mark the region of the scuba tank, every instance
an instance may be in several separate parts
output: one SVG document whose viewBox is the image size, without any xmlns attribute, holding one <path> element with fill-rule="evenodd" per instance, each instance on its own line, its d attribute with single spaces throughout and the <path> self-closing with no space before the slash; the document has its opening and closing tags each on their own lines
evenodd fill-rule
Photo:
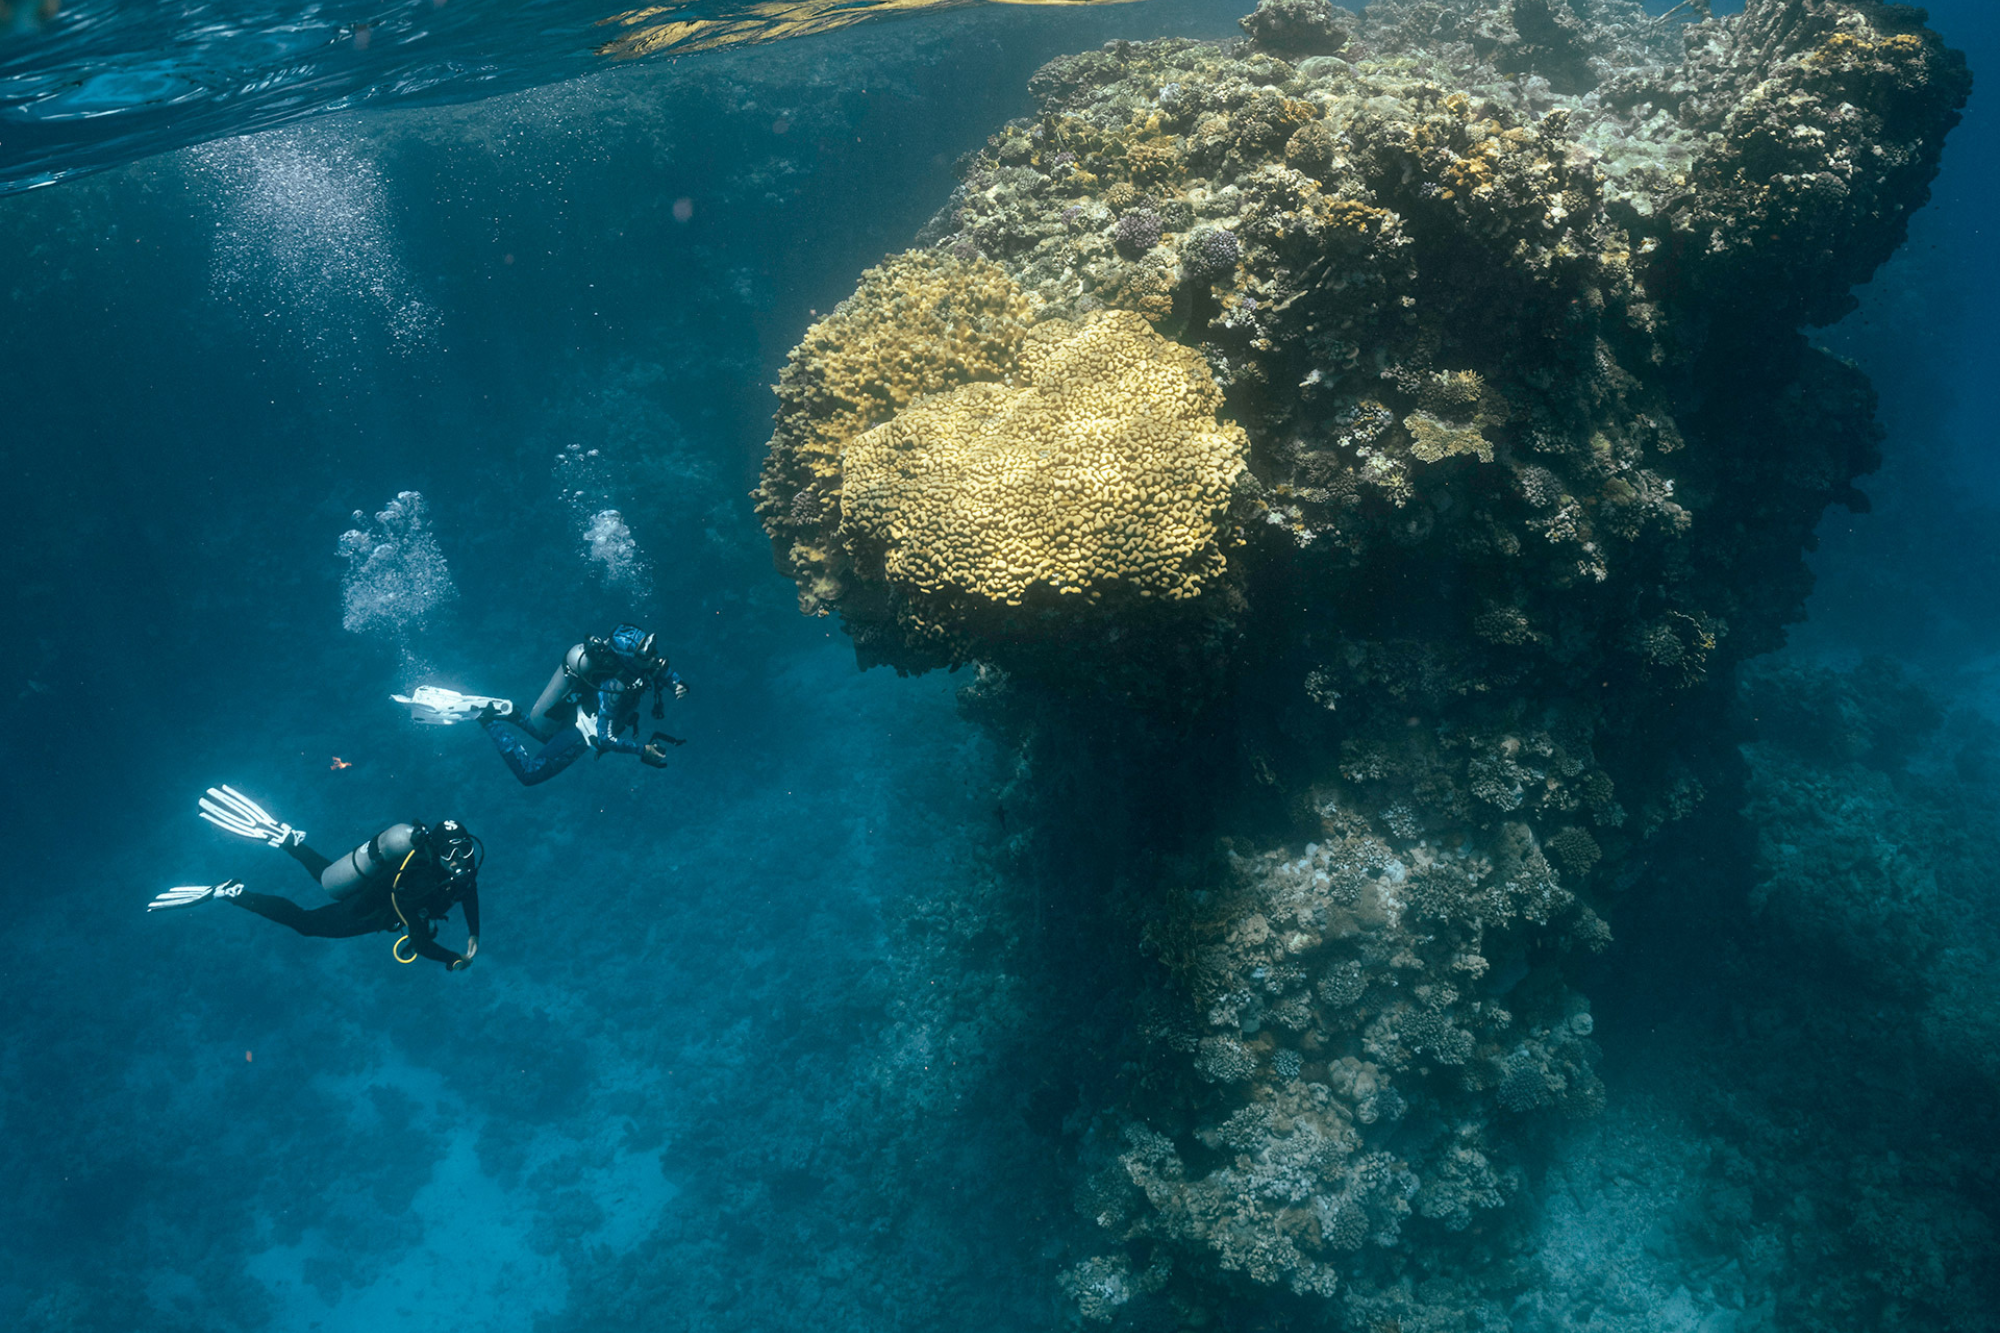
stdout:
<svg viewBox="0 0 2000 1333">
<path fill-rule="evenodd" d="M 390 826 L 330 865 L 321 877 L 321 885 L 338 901 L 351 898 L 369 883 L 394 874 L 419 847 L 423 829 L 407 821 Z"/>
<path fill-rule="evenodd" d="M 545 742 L 558 731 L 575 723 L 576 705 L 612 674 L 618 674 L 619 660 L 608 640 L 594 636 L 571 647 L 539 696 L 521 719 L 522 726 Z"/>
</svg>

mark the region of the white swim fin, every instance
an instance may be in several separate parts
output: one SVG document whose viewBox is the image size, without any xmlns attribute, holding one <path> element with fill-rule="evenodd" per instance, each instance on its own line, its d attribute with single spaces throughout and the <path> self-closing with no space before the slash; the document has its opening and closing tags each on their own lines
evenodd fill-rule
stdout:
<svg viewBox="0 0 2000 1333">
<path fill-rule="evenodd" d="M 419 686 L 408 695 L 392 695 L 392 700 L 409 708 L 412 719 L 419 724 L 445 726 L 473 719 L 489 707 L 494 708 L 498 717 L 513 717 L 515 708 L 510 700 L 485 696 L 463 694 L 450 689 L 434 686 Z"/>
<path fill-rule="evenodd" d="M 148 912 L 191 906 L 215 898 L 233 898 L 240 895 L 244 887 L 241 881 L 227 880 L 220 884 L 211 886 L 186 886 L 173 888 L 158 895 L 147 904 Z"/>
<path fill-rule="evenodd" d="M 200 817 L 214 825 L 236 835 L 266 842 L 273 847 L 282 847 L 288 842 L 295 844 L 302 843 L 306 833 L 279 821 L 257 803 L 226 784 L 209 788 L 198 804 Z"/>
</svg>

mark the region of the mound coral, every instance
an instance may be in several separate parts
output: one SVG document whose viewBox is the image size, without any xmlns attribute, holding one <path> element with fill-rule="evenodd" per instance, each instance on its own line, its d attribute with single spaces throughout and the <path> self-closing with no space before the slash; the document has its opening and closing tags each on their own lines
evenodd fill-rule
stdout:
<svg viewBox="0 0 2000 1333">
<path fill-rule="evenodd" d="M 1239 22 L 1256 49 L 1291 58 L 1334 54 L 1347 44 L 1348 32 L 1341 20 L 1352 21 L 1352 17 L 1334 9 L 1326 0 L 1269 0 Z"/>
<path fill-rule="evenodd" d="M 885 605 L 911 653 L 954 662 L 1019 638 L 1071 643 L 1079 609 L 1096 616 L 1105 601 L 1195 600 L 1225 573 L 1226 511 L 1248 447 L 1241 429 L 1215 423 L 1222 396 L 1199 355 L 1163 339 L 1137 314 L 1105 310 L 1075 323 L 1054 319 L 1035 327 L 1021 345 L 1010 385 L 976 383 L 922 399 L 848 444 L 843 460 L 843 521 L 839 532 L 852 570 L 886 593 Z M 869 613 L 857 605 L 848 610 L 850 624 Z"/>
<path fill-rule="evenodd" d="M 848 569 L 838 537 L 843 457 L 848 442 L 922 395 L 980 380 L 999 380 L 1010 374 L 1029 325 L 1030 303 L 1000 268 L 983 260 L 919 252 L 895 256 L 864 274 L 859 290 L 827 317 L 814 324 L 790 357 L 780 379 L 778 425 L 755 497 L 758 514 L 777 547 L 780 563 L 799 583 L 801 611 L 821 614 L 845 592 Z"/>
</svg>

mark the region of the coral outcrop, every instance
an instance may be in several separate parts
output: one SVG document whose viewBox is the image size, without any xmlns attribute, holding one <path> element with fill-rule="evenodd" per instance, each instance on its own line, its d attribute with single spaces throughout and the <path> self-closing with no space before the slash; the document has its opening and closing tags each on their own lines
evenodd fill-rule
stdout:
<svg viewBox="0 0 2000 1333">
<path fill-rule="evenodd" d="M 1019 745 L 1023 773 L 1053 793 L 1035 824 L 1066 893 L 1113 898 L 1152 962 L 1125 1073 L 1077 1096 L 1079 1202 L 1105 1238 L 1066 1278 L 1090 1318 L 1157 1304 L 1191 1317 L 1221 1292 L 1274 1289 L 1408 1327 L 1467 1327 L 1421 1284 L 1498 1262 L 1534 1136 L 1600 1104 L 1590 1004 L 1576 991 L 1577 961 L 1604 947 L 1641 848 L 1734 778 L 1726 689 L 1736 662 L 1777 645 L 1810 585 L 1800 555 L 1826 505 L 1855 506 L 1880 442 L 1866 379 L 1805 342 L 1799 324 L 1832 317 L 1901 240 L 1970 84 L 1962 63 L 1909 9 L 1854 0 L 1752 0 L 1741 16 L 1677 25 L 1623 0 L 1380 0 L 1357 16 L 1311 0 L 1266 0 L 1239 43 L 1122 43 L 1050 63 L 1030 82 L 1039 109 L 993 136 L 915 249 L 880 268 L 792 354 L 758 508 L 807 609 L 841 613 L 865 663 L 986 665 L 967 705 Z M 1142 823 L 1149 829 L 1092 888 L 1055 849 Z"/>
</svg>

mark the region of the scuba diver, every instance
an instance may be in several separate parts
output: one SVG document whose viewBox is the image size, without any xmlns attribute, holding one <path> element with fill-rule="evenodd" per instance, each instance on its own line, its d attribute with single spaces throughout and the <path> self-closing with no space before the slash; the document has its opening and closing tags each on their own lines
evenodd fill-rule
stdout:
<svg viewBox="0 0 2000 1333">
<path fill-rule="evenodd" d="M 563 771 L 589 750 L 633 754 L 650 767 L 665 767 L 668 746 L 684 745 L 684 740 L 656 731 L 644 745 L 626 732 L 636 733 L 641 699 L 649 689 L 653 695 L 651 717 L 664 718 L 663 694 L 670 688 L 676 700 L 687 697 L 689 687 L 654 648 L 656 636 L 630 624 L 619 624 L 607 638 L 591 637 L 571 648 L 531 709 L 517 720 L 510 701 L 481 699 L 477 717 L 509 768 L 524 786 L 539 785 Z"/>
<path fill-rule="evenodd" d="M 226 831 L 285 850 L 336 901 L 310 911 L 283 897 L 246 892 L 242 881 L 228 880 L 216 885 L 176 887 L 150 901 L 148 911 L 190 906 L 211 899 L 225 900 L 312 938 L 350 938 L 382 931 L 401 931 L 391 951 L 399 963 L 430 957 L 456 972 L 469 966 L 478 949 L 479 923 L 477 875 L 484 858 L 483 845 L 458 822 L 448 819 L 432 827 L 406 821 L 389 826 L 338 860 L 330 860 L 305 844 L 305 832 L 279 822 L 256 803 L 227 785 L 209 789 L 200 802 L 200 817 Z M 462 908 L 469 937 L 463 955 L 436 943 L 437 925 L 455 904 Z"/>
</svg>

